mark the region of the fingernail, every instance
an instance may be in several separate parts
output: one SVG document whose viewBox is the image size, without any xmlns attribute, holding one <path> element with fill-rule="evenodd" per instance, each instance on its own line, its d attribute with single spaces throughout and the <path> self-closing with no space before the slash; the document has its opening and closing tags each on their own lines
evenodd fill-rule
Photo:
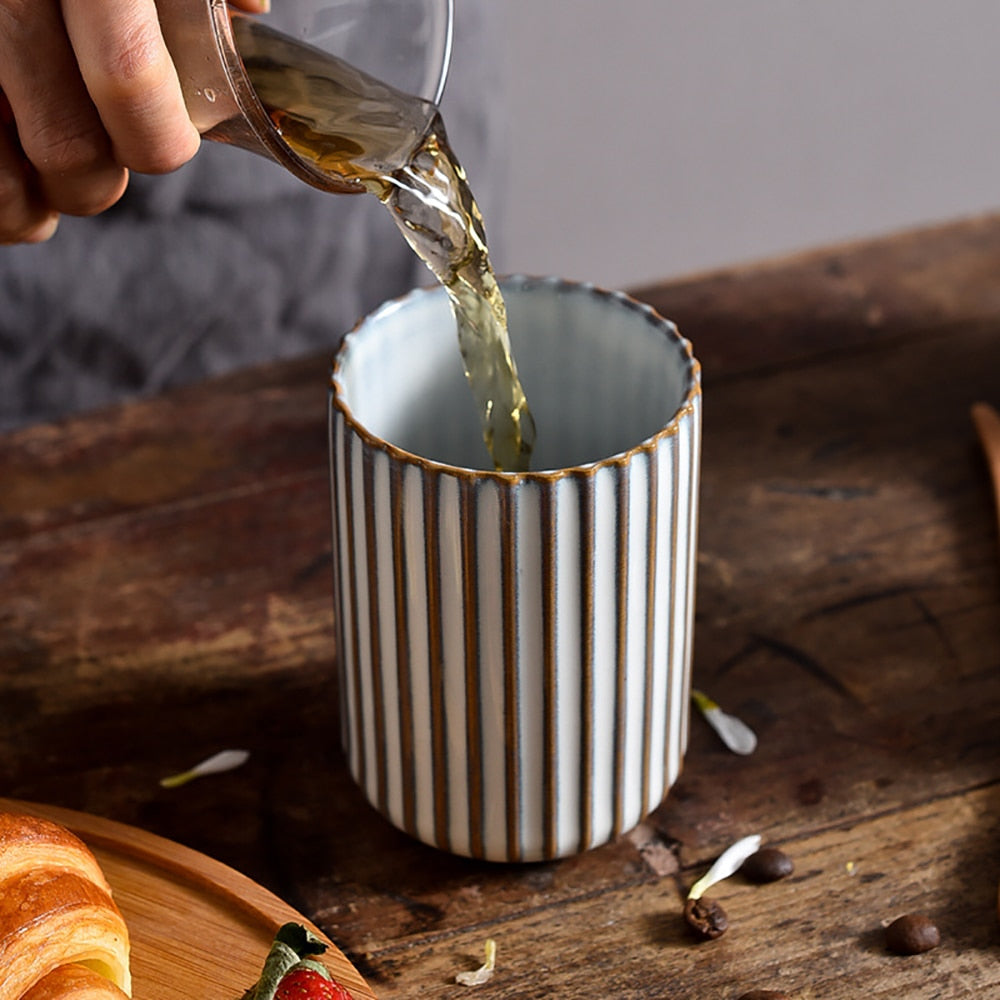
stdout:
<svg viewBox="0 0 1000 1000">
<path fill-rule="evenodd" d="M 24 242 L 32 244 L 37 244 L 45 242 L 52 238 L 57 231 L 60 219 L 59 214 L 53 213 L 42 223 L 26 236 Z"/>
</svg>

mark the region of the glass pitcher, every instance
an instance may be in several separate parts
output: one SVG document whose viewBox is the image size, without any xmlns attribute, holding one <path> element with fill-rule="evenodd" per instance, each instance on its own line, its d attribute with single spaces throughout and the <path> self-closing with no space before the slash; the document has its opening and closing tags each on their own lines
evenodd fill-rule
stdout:
<svg viewBox="0 0 1000 1000">
<path fill-rule="evenodd" d="M 429 124 L 442 94 L 450 64 L 455 0 L 273 0 L 271 13 L 249 16 L 229 7 L 226 0 L 156 0 L 163 34 L 178 72 L 188 111 L 199 132 L 206 138 L 233 145 L 270 157 L 307 183 L 324 190 L 349 193 L 364 190 L 356 181 L 331 169 L 322 169 L 289 145 L 260 99 L 244 63 L 248 25 L 279 33 L 291 46 L 304 45 L 340 60 L 350 68 L 412 98 L 413 115 L 425 115 Z"/>
</svg>

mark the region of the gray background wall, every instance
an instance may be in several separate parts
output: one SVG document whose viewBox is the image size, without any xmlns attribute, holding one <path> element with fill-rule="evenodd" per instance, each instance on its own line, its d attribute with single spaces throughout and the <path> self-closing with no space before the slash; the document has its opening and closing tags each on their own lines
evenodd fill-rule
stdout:
<svg viewBox="0 0 1000 1000">
<path fill-rule="evenodd" d="M 512 159 L 506 202 L 489 210 L 504 212 L 505 244 L 497 262 L 503 270 L 555 273 L 617 287 L 1000 206 L 1000 2 L 990 0 L 493 0 L 502 10 L 501 42 L 506 52 Z"/>
</svg>

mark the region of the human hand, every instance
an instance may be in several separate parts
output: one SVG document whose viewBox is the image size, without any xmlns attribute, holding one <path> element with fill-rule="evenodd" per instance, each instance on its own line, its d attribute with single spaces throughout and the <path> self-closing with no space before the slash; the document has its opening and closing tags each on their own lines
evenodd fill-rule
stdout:
<svg viewBox="0 0 1000 1000">
<path fill-rule="evenodd" d="M 160 33 L 155 0 L 0 0 L 0 244 L 41 242 L 54 234 L 60 214 L 94 216 L 114 204 L 126 189 L 130 170 L 146 173 L 167 173 L 186 163 L 197 151 L 200 138 L 186 111 L 176 72 Z M 232 0 L 233 6 L 254 14 L 265 10 L 268 0 Z"/>
</svg>

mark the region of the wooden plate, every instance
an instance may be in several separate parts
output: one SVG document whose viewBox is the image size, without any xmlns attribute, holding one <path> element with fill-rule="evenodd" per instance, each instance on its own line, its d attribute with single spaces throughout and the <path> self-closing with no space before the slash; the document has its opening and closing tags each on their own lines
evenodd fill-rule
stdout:
<svg viewBox="0 0 1000 1000">
<path fill-rule="evenodd" d="M 244 991 L 255 982 L 277 927 L 286 921 L 298 921 L 313 930 L 330 947 L 321 959 L 336 979 L 348 988 L 355 1000 L 375 1000 L 374 994 L 347 958 L 304 917 L 267 890 L 236 871 L 197 852 L 138 829 L 102 818 L 55 807 L 0 798 L 0 811 L 19 812 L 48 818 L 70 829 L 89 845 L 102 867 L 130 930 L 134 1000 L 240 1000 Z"/>
</svg>

